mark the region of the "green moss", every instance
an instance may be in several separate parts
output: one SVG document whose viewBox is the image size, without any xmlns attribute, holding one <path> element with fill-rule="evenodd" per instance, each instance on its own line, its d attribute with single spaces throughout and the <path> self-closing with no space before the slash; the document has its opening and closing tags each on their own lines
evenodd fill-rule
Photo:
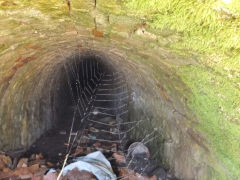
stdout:
<svg viewBox="0 0 240 180">
<path fill-rule="evenodd" d="M 197 41 L 198 43 L 193 48 L 197 46 L 196 50 L 199 50 L 199 46 L 200 47 L 207 51 L 225 48 L 231 49 L 232 48 L 239 48 L 240 35 L 236 33 L 239 28 L 240 23 L 237 17 L 231 18 L 231 15 L 225 17 L 222 11 L 217 9 L 223 8 L 224 6 L 219 4 L 215 0 L 211 0 L 206 2 L 193 0 L 188 1 L 182 0 L 177 1 L 173 0 L 163 1 L 152 0 L 148 1 L 142 0 L 130 0 L 132 1 L 127 1 L 126 5 L 139 15 L 147 17 L 147 22 L 151 27 L 156 28 L 168 28 L 183 32 L 183 41 L 190 40 L 189 37 L 193 38 L 192 39 L 192 43 L 187 45 L 187 41 L 185 45 L 192 48 L 192 45 Z"/>
<path fill-rule="evenodd" d="M 179 74 L 188 87 L 192 90 L 191 94 L 185 97 L 188 99 L 188 104 L 197 116 L 199 120 L 199 124 L 195 127 L 200 131 L 202 131 L 209 141 L 209 145 L 214 152 L 216 153 L 218 158 L 223 162 L 223 166 L 227 168 L 233 178 L 240 177 L 240 150 L 239 152 L 240 146 L 239 140 L 240 138 L 240 115 L 239 111 L 240 101 L 239 103 L 240 95 L 240 91 L 230 82 L 220 75 L 216 74 L 213 70 L 203 67 L 195 66 L 187 66 L 180 68 Z"/>
<path fill-rule="evenodd" d="M 109 14 L 126 15 L 126 12 L 122 5 L 123 5 L 121 1 L 117 0 L 105 1 L 107 0 L 97 0 L 97 8 L 102 11 Z"/>
<path fill-rule="evenodd" d="M 165 29 L 169 29 L 173 31 L 177 31 L 175 40 L 168 43 L 168 47 L 172 49 L 178 50 L 178 52 L 183 51 L 194 51 L 201 54 L 212 56 L 218 61 L 221 61 L 213 67 L 219 71 L 234 58 L 234 56 L 240 56 L 240 33 L 236 33 L 240 31 L 240 23 L 238 14 L 240 13 L 240 6 L 238 1 L 234 1 L 229 5 L 224 4 L 214 0 L 206 1 L 200 1 L 192 0 L 188 1 L 182 0 L 175 1 L 175 0 L 162 1 L 152 0 L 147 1 L 143 0 L 125 0 L 126 7 L 128 7 L 136 16 L 145 17 L 146 21 L 150 28 L 152 28 L 161 31 Z M 237 70 L 239 74 L 240 62 L 238 59 L 234 59 L 234 64 L 233 64 L 227 68 Z M 220 55 L 222 59 L 217 59 Z M 205 60 L 203 63 L 208 64 Z M 226 10 L 223 8 L 230 8 Z"/>
<path fill-rule="evenodd" d="M 5 50 L 6 48 L 7 50 L 7 46 L 4 44 L 0 44 L 0 52 Z"/>
<path fill-rule="evenodd" d="M 147 23 L 146 29 L 158 36 L 157 43 L 148 41 L 144 45 L 146 49 L 157 48 L 156 46 L 164 46 L 170 49 L 170 51 L 184 55 L 188 55 L 193 52 L 201 57 L 198 63 L 203 66 L 184 66 L 177 69 L 177 73 L 182 79 L 165 67 L 160 70 L 159 63 L 152 59 L 145 57 L 138 60 L 153 70 L 153 74 L 159 82 L 163 82 L 165 88 L 169 96 L 175 96 L 170 91 L 183 88 L 181 93 L 185 95 L 187 100 L 188 105 L 197 116 L 199 123 L 195 128 L 202 132 L 208 138 L 208 145 L 221 161 L 223 165 L 230 173 L 233 179 L 240 176 L 240 142 L 239 144 L 240 134 L 239 128 L 240 122 L 240 55 L 240 32 L 240 23 L 239 19 L 240 5 L 239 1 L 233 0 L 231 4 L 223 4 L 222 2 L 214 0 L 205 1 L 197 0 L 168 0 L 164 1 L 156 0 L 113 0 L 109 1 L 103 0 L 98 0 L 97 9 L 104 17 L 110 14 L 110 25 L 103 26 L 108 38 L 111 34 L 111 31 L 122 32 L 128 32 L 143 21 Z M 15 38 L 11 41 L 17 41 L 23 44 L 35 43 L 36 40 L 32 31 L 36 30 L 45 34 L 51 34 L 58 35 L 70 29 L 74 29 L 81 25 L 90 28 L 94 26 L 93 18 L 90 12 L 93 10 L 93 1 L 79 0 L 71 0 L 72 10 L 70 16 L 65 0 L 42 0 L 36 1 L 26 0 L 16 1 L 16 5 L 0 6 L 0 10 L 7 10 L 10 14 L 2 14 L 2 32 L 4 35 L 13 34 Z M 9 44 L 0 43 L 0 52 L 8 48 L 11 40 L 9 36 Z M 138 37 L 133 35 L 136 41 L 141 42 L 144 41 Z M 222 8 L 227 8 L 231 14 L 226 14 Z M 187 88 L 181 86 L 182 81 L 186 84 Z M 12 19 L 5 20 L 8 15 Z M 166 77 L 162 74 L 166 70 Z M 217 177 L 214 171 L 212 176 Z M 168 82 L 170 77 L 172 85 Z M 124 1 L 126 6 L 123 6 L 122 1 Z M 184 91 L 188 88 L 190 92 Z M 27 36 L 29 33 L 33 37 Z M 23 31 L 26 36 L 23 36 Z"/>
<path fill-rule="evenodd" d="M 240 34 L 235 32 L 240 32 L 240 23 L 239 19 L 240 7 L 239 1 L 234 0 L 229 4 L 225 4 L 221 1 L 209 0 L 211 1 L 183 0 L 170 0 L 166 1 L 150 0 L 125 0 L 125 4 L 131 13 L 138 17 L 144 17 L 149 28 L 158 32 L 159 45 L 164 40 L 168 39 L 172 34 L 176 36 L 175 40 L 170 40 L 164 45 L 173 51 L 182 54 L 192 52 L 200 57 L 199 62 L 202 66 L 186 66 L 180 67 L 177 71 L 177 73 L 192 92 L 188 93 L 182 91 L 181 93 L 186 95 L 188 105 L 197 116 L 199 123 L 195 128 L 202 132 L 208 140 L 208 145 L 221 161 L 224 167 L 229 171 L 232 178 L 235 179 L 240 176 L 240 145 L 239 141 L 240 137 L 240 63 L 239 59 L 240 57 Z M 169 34 L 164 34 L 164 31 L 173 32 Z"/>
</svg>

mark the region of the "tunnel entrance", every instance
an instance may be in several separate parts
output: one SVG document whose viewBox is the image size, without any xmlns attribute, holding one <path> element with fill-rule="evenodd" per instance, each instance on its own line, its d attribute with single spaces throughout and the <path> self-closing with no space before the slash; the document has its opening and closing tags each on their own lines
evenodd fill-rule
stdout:
<svg viewBox="0 0 240 180">
<path fill-rule="evenodd" d="M 126 140 L 126 133 L 124 133 L 124 125 L 128 120 L 128 107 L 130 100 L 128 87 L 123 73 L 117 69 L 109 62 L 92 55 L 88 56 L 89 55 L 80 56 L 75 54 L 66 60 L 61 66 L 57 74 L 58 74 L 57 80 L 58 82 L 52 95 L 52 105 L 53 117 L 52 128 L 43 135 L 32 145 L 26 154 L 41 153 L 45 154 L 51 162 L 58 162 L 62 160 L 66 153 L 70 152 L 73 156 L 79 147 L 84 148 L 84 151 L 89 153 L 98 150 L 104 151 L 105 155 L 111 154 L 119 150 L 123 150 Z"/>
<path fill-rule="evenodd" d="M 143 174 L 149 177 L 155 176 L 169 179 L 167 171 L 160 166 L 156 158 L 160 153 L 162 140 L 159 130 L 155 127 L 154 122 L 158 117 L 152 105 L 158 99 L 155 95 L 155 90 L 150 86 L 145 86 L 151 79 L 149 75 L 142 78 L 143 72 L 139 73 L 136 64 L 127 63 L 118 58 L 115 60 L 113 55 L 110 60 L 101 53 L 93 51 L 76 52 L 72 56 L 65 57 L 55 62 L 49 71 L 45 70 L 46 74 L 44 81 L 45 82 L 39 97 L 36 101 L 40 104 L 33 112 L 37 112 L 34 121 L 29 123 L 28 127 L 36 127 L 36 132 L 29 130 L 29 135 L 23 134 L 33 139 L 30 143 L 31 145 L 25 153 L 17 158 L 26 157 L 30 159 L 32 154 L 43 154 L 46 160 L 53 163 L 53 167 L 58 170 L 62 169 L 65 160 L 73 161 L 75 157 L 84 156 L 96 151 L 101 151 L 110 162 L 115 174 L 119 175 L 119 167 L 129 168 L 136 173 Z M 137 143 L 137 147 L 140 147 L 140 156 L 132 156 L 131 146 L 133 142 Z M 150 142 L 155 149 L 151 159 L 149 157 L 149 149 L 146 147 Z M 119 152 L 124 161 L 122 165 L 117 164 L 114 154 L 119 156 Z"/>
</svg>

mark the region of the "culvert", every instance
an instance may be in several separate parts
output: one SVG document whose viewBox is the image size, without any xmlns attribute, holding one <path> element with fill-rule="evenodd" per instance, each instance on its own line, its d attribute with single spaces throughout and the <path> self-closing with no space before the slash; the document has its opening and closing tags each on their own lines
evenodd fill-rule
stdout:
<svg viewBox="0 0 240 180">
<path fill-rule="evenodd" d="M 109 149 L 101 149 L 105 152 L 116 152 L 116 148 L 123 150 L 123 146 L 125 145 L 126 131 L 128 119 L 129 103 L 131 103 L 130 96 L 130 91 L 128 88 L 125 77 L 121 69 L 116 67 L 107 60 L 99 57 L 93 53 L 83 54 L 74 54 L 69 57 L 62 63 L 58 65 L 58 69 L 54 81 L 55 85 L 52 87 L 51 94 L 52 99 L 51 102 L 52 122 L 48 126 L 50 130 L 32 145 L 28 153 L 41 152 L 45 154 L 53 161 L 57 161 L 60 153 L 65 155 L 66 149 L 66 143 L 71 143 L 71 148 L 74 149 L 80 146 L 84 148 L 91 147 L 91 151 L 99 149 L 94 148 L 93 144 L 99 142 Z M 47 116 L 41 113 L 41 116 L 45 117 Z M 110 146 L 114 144 L 115 148 Z"/>
<path fill-rule="evenodd" d="M 128 88 L 128 121 L 121 127 L 123 132 L 127 132 L 127 138 L 137 141 L 144 141 L 150 150 L 150 156 L 180 179 L 239 179 L 240 175 L 239 126 L 239 77 L 238 58 L 233 47 L 236 42 L 236 38 L 229 38 L 234 41 L 230 48 L 214 53 L 218 48 L 211 46 L 214 51 L 208 51 L 209 47 L 213 42 L 214 38 L 202 38 L 206 43 L 196 44 L 195 49 L 190 44 L 200 39 L 194 36 L 205 37 L 207 30 L 204 19 L 208 22 L 204 13 L 197 33 L 190 34 L 187 27 L 183 33 L 180 26 L 185 24 L 177 14 L 183 11 L 189 12 L 189 3 L 182 4 L 172 1 L 166 7 L 174 8 L 182 6 L 181 11 L 169 11 L 163 14 L 154 10 L 156 6 L 150 1 L 139 0 L 109 1 L 98 0 L 95 8 L 92 0 L 67 1 L 71 4 L 70 10 L 64 1 L 15 1 L 1 0 L 0 5 L 0 147 L 0 157 L 5 152 L 16 155 L 25 151 L 31 147 L 44 147 L 34 142 L 45 134 L 54 142 L 54 135 L 67 134 L 71 126 L 71 120 L 75 110 L 77 118 L 81 119 L 84 107 L 77 111 L 76 106 L 69 97 L 69 87 L 66 73 L 66 69 L 70 77 L 74 77 L 68 67 L 73 56 L 97 57 L 97 61 L 104 61 L 110 71 L 114 69 L 122 73 Z M 209 7 L 204 10 L 214 11 L 211 17 L 219 19 L 218 13 L 221 17 L 222 11 L 215 11 L 211 6 L 219 6 L 221 10 L 225 5 L 221 3 L 209 1 Z M 197 9 L 202 9 L 208 4 L 194 1 L 193 6 L 197 5 L 192 17 L 185 13 L 186 17 L 193 20 L 200 17 Z M 226 25 L 226 30 L 230 30 L 228 18 L 219 24 L 223 31 L 222 25 Z M 91 93 L 86 90 L 87 95 L 83 97 L 85 102 Z M 160 9 L 165 7 L 164 3 L 158 3 Z M 56 154 L 46 148 L 50 156 Z M 152 12 L 148 5 L 155 6 Z M 79 127 L 73 130 L 73 136 L 77 131 Z M 68 130 L 61 129 L 65 124 Z M 181 21 L 174 21 L 171 17 L 176 18 Z M 60 149 L 68 146 L 53 147 Z M 180 28 L 180 33 L 173 27 Z M 207 54 L 198 53 L 206 50 Z M 231 5 L 226 9 L 233 10 Z M 88 86 L 95 84 L 90 81 Z M 220 36 L 215 36 L 219 41 Z M 55 132 L 50 131 L 55 128 Z"/>
<path fill-rule="evenodd" d="M 131 83 L 137 83 L 136 79 L 132 79 L 130 70 L 128 66 L 124 66 L 118 57 L 109 56 L 99 51 L 89 50 L 74 51 L 68 55 L 60 57 L 51 67 L 44 66 L 41 72 L 37 74 L 34 78 L 32 90 L 29 101 L 24 101 L 33 108 L 27 111 L 21 107 L 25 116 L 20 124 L 21 132 L 12 132 L 11 137 L 20 136 L 19 139 L 15 139 L 9 144 L 5 138 L 6 145 L 12 147 L 8 153 L 9 154 L 18 158 L 23 155 L 29 157 L 31 154 L 42 153 L 47 157 L 49 161 L 59 164 L 59 169 L 66 153 L 70 154 L 71 158 L 75 157 L 74 153 L 80 147 L 84 149 L 88 153 L 99 150 L 103 152 L 110 159 L 113 153 L 118 152 L 127 155 L 127 147 L 132 140 L 133 142 L 138 140 L 145 144 L 149 144 L 159 138 L 154 129 L 150 133 L 147 126 L 140 132 L 144 139 L 134 139 L 130 134 L 139 133 L 137 130 L 153 117 L 147 117 L 144 110 L 134 105 L 135 98 L 137 98 L 137 92 L 132 90 Z M 32 117 L 32 120 L 25 120 Z M 159 166 L 154 165 L 155 169 Z"/>
<path fill-rule="evenodd" d="M 51 51 L 47 49 L 42 53 L 31 55 L 24 55 L 18 62 L 27 58 L 33 60 L 25 64 L 15 72 L 14 76 L 1 82 L 1 135 L 1 149 L 12 155 L 27 151 L 31 152 L 44 151 L 53 160 L 58 161 L 57 149 L 63 155 L 69 146 L 68 139 L 64 134 L 69 134 L 72 124 L 72 119 L 74 119 L 71 142 L 76 138 L 73 148 L 76 148 L 79 144 L 85 147 L 89 145 L 83 144 L 87 138 L 93 146 L 96 140 L 101 140 L 104 145 L 115 144 L 124 151 L 125 140 L 139 141 L 145 143 L 151 151 L 152 157 L 160 164 L 178 177 L 182 178 L 197 177 L 208 171 L 208 167 L 204 164 L 207 160 L 203 158 L 206 150 L 197 149 L 198 146 L 193 146 L 192 137 L 198 140 L 194 132 L 188 129 L 184 123 L 187 118 L 184 104 L 178 94 L 173 91 L 165 92 L 166 85 L 171 85 L 171 81 L 178 85 L 178 79 L 174 80 L 169 81 L 168 67 L 161 63 L 159 73 L 162 77 L 157 81 L 151 69 L 144 62 L 157 63 L 153 61 L 138 60 L 142 58 L 131 54 L 125 55 L 122 51 L 114 50 L 97 44 L 93 47 L 79 49 L 78 45 L 65 43 L 58 43 L 58 48 Z M 93 130 L 89 137 L 84 129 Z M 115 146 L 104 149 L 114 151 Z M 191 137 L 186 136 L 185 132 L 190 133 Z M 46 146 L 46 141 L 50 142 L 50 146 Z M 99 130 L 103 136 L 98 136 Z M 60 146 L 56 145 L 56 138 Z"/>
</svg>

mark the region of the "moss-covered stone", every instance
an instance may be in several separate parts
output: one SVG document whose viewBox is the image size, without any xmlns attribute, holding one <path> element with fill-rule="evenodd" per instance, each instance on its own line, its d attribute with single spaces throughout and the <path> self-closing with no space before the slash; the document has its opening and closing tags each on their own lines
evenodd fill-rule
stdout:
<svg viewBox="0 0 240 180">
<path fill-rule="evenodd" d="M 51 0 L 30 1 L 30 0 L 17 1 L 0 0 L 0 130 L 0 149 L 6 150 L 27 147 L 46 130 L 51 127 L 51 94 L 57 81 L 58 65 L 64 61 L 69 54 L 86 49 L 97 50 L 114 59 L 128 76 L 129 85 L 136 96 L 132 108 L 131 121 L 139 120 L 139 124 L 129 135 L 132 139 L 139 140 L 148 139 L 147 135 L 151 134 L 153 139 L 149 141 L 153 157 L 159 160 L 179 178 L 188 179 L 194 178 L 203 179 L 238 179 L 240 166 L 239 142 L 240 96 L 240 66 L 239 55 L 238 14 L 239 8 L 237 1 L 232 4 L 223 4 L 218 1 L 171 1 L 141 0 L 121 1 L 113 0 L 109 1 L 99 0 L 95 10 L 93 1 L 79 0 L 72 0 L 70 13 L 65 1 Z M 103 33 L 103 37 L 95 37 L 92 33 L 93 27 Z M 222 16 L 222 10 L 216 7 L 229 8 L 232 14 Z"/>
</svg>

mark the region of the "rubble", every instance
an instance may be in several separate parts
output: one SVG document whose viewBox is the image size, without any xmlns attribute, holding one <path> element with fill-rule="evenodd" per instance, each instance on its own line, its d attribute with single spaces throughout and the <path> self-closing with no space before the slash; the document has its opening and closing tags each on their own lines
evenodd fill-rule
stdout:
<svg viewBox="0 0 240 180">
<path fill-rule="evenodd" d="M 126 159 L 128 166 L 128 168 L 139 174 L 149 177 L 153 178 L 156 177 L 157 179 L 166 180 L 172 180 L 176 179 L 176 178 L 170 175 L 166 170 L 159 166 L 159 164 L 153 160 L 151 158 L 149 149 L 141 142 L 135 142 L 131 144 L 128 149 L 128 153 Z"/>
<path fill-rule="evenodd" d="M 149 159 L 150 154 L 147 147 L 142 146 L 144 145 L 139 143 L 135 143 L 128 148 L 128 154 L 131 154 L 131 159 L 129 160 L 130 155 L 126 158 L 123 152 L 115 152 L 111 155 L 114 160 L 118 175 L 118 179 L 131 180 L 145 180 L 170 179 L 174 179 L 162 169 L 151 163 Z M 112 169 L 112 165 L 100 151 L 92 152 L 90 146 L 85 149 L 81 147 L 77 147 L 75 151 L 72 155 L 74 157 L 79 156 L 79 157 L 71 159 L 70 163 L 64 168 L 60 180 L 97 180 L 106 179 L 112 180 L 117 179 L 117 177 Z M 41 154 L 32 154 L 29 158 L 23 157 L 18 160 L 16 168 L 12 169 L 8 168 L 12 166 L 12 161 L 10 157 L 6 155 L 1 155 L 0 158 L 1 166 L 0 175 L 0 179 L 23 179 L 46 180 L 57 180 L 59 173 L 61 169 L 53 170 L 52 167 L 57 166 L 50 162 Z M 152 168 L 152 173 L 147 172 L 140 170 L 139 166 L 144 167 L 148 171 Z M 101 147 L 102 144 L 100 142 L 96 142 L 92 145 L 95 147 Z M 109 146 L 112 147 L 116 147 L 115 142 Z M 87 154 L 86 157 L 82 155 Z M 143 159 L 147 160 L 145 163 Z M 144 166 L 148 166 L 147 168 Z"/>
<path fill-rule="evenodd" d="M 27 162 L 28 164 L 28 158 L 21 158 L 18 163 L 17 166 L 17 168 L 26 167 L 28 166 Z"/>
<path fill-rule="evenodd" d="M 76 143 L 68 141 L 68 137 L 62 142 L 62 147 L 66 149 L 66 152 L 62 151 L 60 152 L 56 150 L 55 155 L 57 159 L 54 163 L 48 158 L 46 144 L 55 141 L 47 141 L 43 143 L 41 141 L 41 145 L 46 152 L 36 153 L 31 153 L 26 156 L 18 156 L 13 159 L 4 154 L 0 155 L 0 179 L 23 179 L 46 180 L 114 180 L 118 179 L 131 180 L 168 180 L 175 179 L 156 163 L 151 158 L 150 151 L 144 143 L 140 142 L 133 142 L 127 149 L 123 149 L 122 142 L 119 138 L 123 138 L 119 134 L 120 130 L 116 125 L 117 121 L 110 117 L 106 117 L 101 119 L 100 119 L 98 123 L 89 123 L 87 127 L 81 132 L 83 132 L 80 138 L 76 139 Z M 65 134 L 70 134 L 70 137 L 77 137 L 80 132 L 67 132 L 67 130 L 60 130 L 55 134 L 59 134 L 59 138 L 63 138 Z"/>
<path fill-rule="evenodd" d="M 3 170 L 5 168 L 11 167 L 12 162 L 11 158 L 3 154 L 1 155 L 0 156 L 0 170 Z"/>
<path fill-rule="evenodd" d="M 119 165 L 119 163 L 126 163 L 126 161 L 125 156 L 117 153 L 113 153 L 113 157 Z"/>
<path fill-rule="evenodd" d="M 82 170 L 84 171 L 80 171 L 76 168 L 74 168 L 74 169 L 68 172 L 63 178 L 63 179 L 72 180 L 97 180 L 91 172 L 86 171 Z"/>
<path fill-rule="evenodd" d="M 139 174 L 134 171 L 127 168 L 119 168 L 120 175 L 120 179 L 129 180 L 157 180 L 157 177 L 154 175 L 150 177 Z"/>
<path fill-rule="evenodd" d="M 24 179 L 33 178 L 36 176 L 44 175 L 45 173 L 48 169 L 48 165 L 44 163 L 40 163 L 43 162 L 41 158 L 43 158 L 43 156 L 34 154 L 29 158 L 20 158 L 17 164 L 16 168 L 9 169 L 11 168 L 8 167 L 13 167 L 12 161 L 10 157 L 6 155 L 1 155 L 0 158 L 0 162 L 3 162 L 2 165 L 6 166 L 0 170 L 0 179 Z M 46 162 L 45 159 L 44 162 Z"/>
</svg>

